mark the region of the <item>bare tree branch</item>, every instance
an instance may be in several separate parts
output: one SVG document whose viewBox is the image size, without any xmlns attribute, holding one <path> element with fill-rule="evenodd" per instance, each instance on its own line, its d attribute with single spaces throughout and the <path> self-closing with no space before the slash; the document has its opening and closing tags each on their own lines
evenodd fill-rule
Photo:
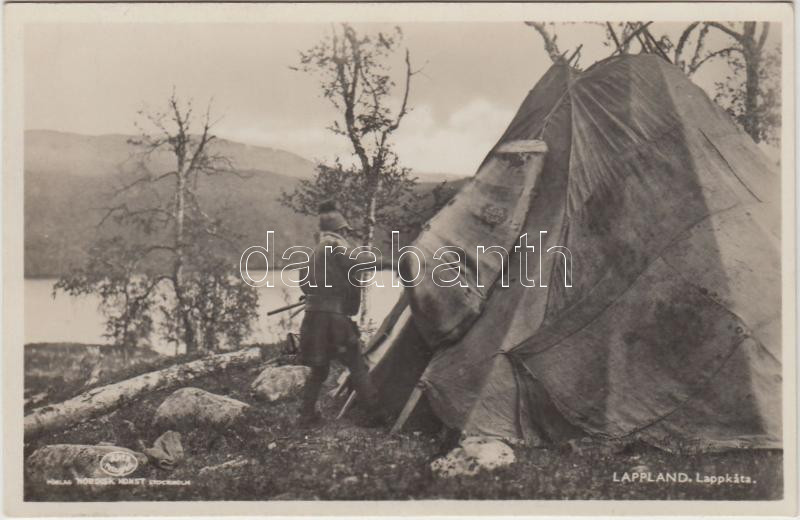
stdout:
<svg viewBox="0 0 800 520">
<path fill-rule="evenodd" d="M 717 22 L 706 22 L 706 25 L 716 28 L 724 32 L 736 40 L 741 43 L 744 39 L 744 35 L 736 32 L 734 29 L 728 27 L 721 23 Z"/>
<path fill-rule="evenodd" d="M 698 33 L 694 51 L 689 64 L 685 67 L 685 71 L 697 71 L 698 63 L 701 59 L 701 55 L 703 51 L 706 37 L 711 27 L 707 24 L 703 24 Z"/>
<path fill-rule="evenodd" d="M 557 36 L 549 33 L 545 24 L 540 22 L 525 21 L 525 24 L 535 29 L 539 33 L 543 40 L 545 50 L 553 63 L 557 63 L 563 60 L 561 51 L 560 52 L 556 42 Z"/>
<path fill-rule="evenodd" d="M 741 52 L 741 49 L 734 47 L 729 47 L 715 51 L 708 54 L 702 59 L 691 65 L 687 70 L 687 74 L 691 75 L 697 71 L 702 65 L 711 59 L 718 57 L 724 57 L 728 55 L 733 52 Z"/>
<path fill-rule="evenodd" d="M 699 22 L 693 22 L 686 27 L 679 38 L 674 53 L 674 63 L 683 69 L 685 64 L 682 59 L 682 55 L 683 49 L 691 34 L 694 30 L 699 24 Z"/>
<path fill-rule="evenodd" d="M 173 214 L 159 207 L 151 207 L 132 210 L 129 208 L 127 203 L 123 203 L 111 207 L 97 208 L 105 211 L 104 215 L 96 226 L 101 228 L 108 219 L 118 215 L 122 218 L 133 218 L 144 215 L 161 215 L 165 217 L 165 223 Z"/>
</svg>

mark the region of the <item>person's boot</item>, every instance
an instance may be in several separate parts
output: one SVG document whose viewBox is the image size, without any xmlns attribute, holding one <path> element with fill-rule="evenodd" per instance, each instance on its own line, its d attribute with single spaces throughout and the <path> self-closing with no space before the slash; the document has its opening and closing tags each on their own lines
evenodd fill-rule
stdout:
<svg viewBox="0 0 800 520">
<path fill-rule="evenodd" d="M 312 429 L 320 427 L 324 424 L 324 418 L 316 409 L 311 412 L 301 412 L 296 422 L 296 427 L 300 429 Z"/>
<path fill-rule="evenodd" d="M 296 422 L 298 428 L 305 429 L 319 427 L 324 423 L 324 419 L 317 409 L 317 401 L 322 386 L 328 374 L 328 366 L 320 366 L 311 368 L 311 373 L 304 386 L 299 409 L 299 416 Z"/>
<path fill-rule="evenodd" d="M 357 425 L 366 428 L 377 428 L 388 427 L 391 423 L 391 419 L 387 413 L 382 410 L 373 408 L 367 412 L 366 417 L 358 422 Z"/>
<path fill-rule="evenodd" d="M 372 414 L 367 417 L 362 426 L 366 428 L 381 428 L 388 427 L 390 423 L 389 418 L 382 414 Z"/>
</svg>

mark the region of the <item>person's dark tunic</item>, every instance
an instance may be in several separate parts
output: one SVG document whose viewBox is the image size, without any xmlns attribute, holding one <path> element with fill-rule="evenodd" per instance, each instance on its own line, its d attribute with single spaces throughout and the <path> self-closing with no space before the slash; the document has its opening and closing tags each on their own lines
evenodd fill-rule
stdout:
<svg viewBox="0 0 800 520">
<path fill-rule="evenodd" d="M 352 382 L 360 401 L 373 411 L 375 407 L 375 392 L 369 381 L 368 371 L 361 354 L 361 343 L 358 328 L 350 316 L 357 315 L 360 304 L 360 289 L 349 277 L 349 269 L 357 263 L 349 258 L 351 247 L 342 236 L 331 232 L 322 232 L 312 255 L 309 276 L 310 285 L 303 286 L 306 299 L 305 313 L 300 332 L 300 348 L 302 363 L 312 368 L 312 372 L 304 388 L 301 414 L 310 415 L 314 413 L 320 390 L 328 375 L 330 360 L 337 359 L 350 370 Z"/>
</svg>

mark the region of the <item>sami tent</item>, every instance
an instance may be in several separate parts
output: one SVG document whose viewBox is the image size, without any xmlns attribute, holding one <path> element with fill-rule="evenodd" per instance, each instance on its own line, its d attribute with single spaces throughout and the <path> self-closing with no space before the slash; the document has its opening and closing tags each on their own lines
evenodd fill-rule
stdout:
<svg viewBox="0 0 800 520">
<path fill-rule="evenodd" d="M 427 224 L 414 246 L 427 256 L 426 275 L 418 285 L 409 287 L 383 324 L 366 354 L 386 407 L 405 416 L 424 402 L 447 426 L 469 433 L 546 442 L 587 435 L 610 439 L 637 437 L 665 449 L 678 444 L 708 449 L 781 446 L 781 301 L 779 175 L 755 144 L 735 123 L 677 68 L 656 55 L 618 55 L 578 72 L 566 65 L 553 65 L 528 95 L 506 131 L 470 182 Z M 433 284 L 432 268 L 445 263 L 466 287 Z M 410 280 L 422 267 L 405 254 L 399 270 Z M 475 253 L 478 246 L 502 245 L 510 255 Z M 524 255 L 515 247 L 524 234 L 537 253 Z M 525 262 L 536 287 L 522 285 L 520 263 Z M 442 247 L 460 248 L 461 256 L 433 256 Z"/>
</svg>

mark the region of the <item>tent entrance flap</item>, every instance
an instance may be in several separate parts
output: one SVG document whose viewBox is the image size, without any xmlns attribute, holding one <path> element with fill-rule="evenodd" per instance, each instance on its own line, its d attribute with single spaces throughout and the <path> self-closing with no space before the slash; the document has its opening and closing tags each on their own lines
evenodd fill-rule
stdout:
<svg viewBox="0 0 800 520">
<path fill-rule="evenodd" d="M 413 245 L 420 250 L 427 265 L 424 273 L 418 273 L 419 264 L 411 260 L 412 255 L 404 256 L 402 261 L 414 265 L 405 265 L 401 262 L 400 269 L 423 278 L 419 283 L 406 289 L 415 325 L 427 344 L 434 348 L 455 342 L 466 333 L 481 313 L 488 294 L 507 267 L 507 258 L 485 250 L 497 245 L 506 251 L 513 250 L 529 211 L 531 197 L 547 158 L 547 145 L 541 140 L 528 139 L 505 143 L 492 152 L 476 174 L 449 203 L 427 223 Z"/>
</svg>

